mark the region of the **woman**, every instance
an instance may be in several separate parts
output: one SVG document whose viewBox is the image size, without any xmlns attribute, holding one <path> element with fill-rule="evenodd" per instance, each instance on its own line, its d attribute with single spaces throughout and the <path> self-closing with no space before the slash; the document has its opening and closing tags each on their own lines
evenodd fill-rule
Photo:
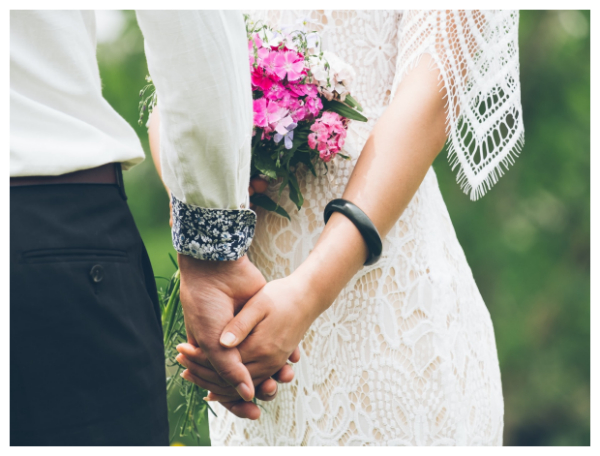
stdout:
<svg viewBox="0 0 600 456">
<path fill-rule="evenodd" d="M 337 160 L 315 177 L 308 172 L 300 182 L 306 202 L 299 213 L 283 192 L 282 205 L 293 216 L 291 221 L 259 209 L 257 230 L 249 256 L 269 282 L 224 329 L 222 343 L 238 347 L 254 379 L 268 374 L 265 365 L 283 363 L 301 340 L 301 360 L 295 367 L 296 377 L 272 402 L 264 402 L 260 420 L 240 420 L 218 405 L 210 423 L 212 444 L 323 445 L 501 445 L 504 403 L 492 323 L 454 231 L 431 165 L 448 137 L 453 166 L 459 165 L 458 181 L 474 200 L 494 184 L 522 146 L 524 132 L 521 117 L 517 38 L 518 12 L 440 11 L 429 12 L 349 11 L 317 12 L 275 11 L 251 13 L 252 20 L 262 20 L 277 29 L 293 23 L 321 33 L 323 49 L 334 52 L 357 70 L 353 94 L 362 104 L 369 123 L 351 122 L 345 152 L 352 160 Z M 369 216 L 384 240 L 382 258 L 374 265 L 362 267 L 369 252 L 357 228 L 343 215 L 335 212 L 325 227 L 322 214 L 327 202 L 340 197 L 353 202 Z M 185 344 L 178 359 L 188 368 L 187 378 L 204 385 L 203 357 L 199 350 Z M 223 391 L 212 391 L 209 398 L 230 407 L 235 401 Z M 265 193 L 276 198 L 279 184 L 271 183 Z"/>
</svg>

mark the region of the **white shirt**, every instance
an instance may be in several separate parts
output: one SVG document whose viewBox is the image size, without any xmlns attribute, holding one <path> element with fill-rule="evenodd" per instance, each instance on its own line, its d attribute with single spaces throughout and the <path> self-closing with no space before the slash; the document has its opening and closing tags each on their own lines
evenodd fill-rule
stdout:
<svg viewBox="0 0 600 456">
<path fill-rule="evenodd" d="M 233 11 L 137 11 L 138 22 L 144 35 L 149 70 L 157 89 L 161 113 L 161 161 L 165 183 L 177 199 L 185 204 L 207 208 L 236 209 L 247 207 L 252 123 L 251 91 L 246 36 L 242 15 Z M 120 161 L 126 170 L 144 159 L 144 153 L 135 131 L 103 98 L 96 56 L 96 21 L 94 11 L 11 11 L 10 20 L 10 129 L 10 176 L 58 175 Z M 138 104 L 137 94 L 132 94 L 131 104 Z"/>
</svg>

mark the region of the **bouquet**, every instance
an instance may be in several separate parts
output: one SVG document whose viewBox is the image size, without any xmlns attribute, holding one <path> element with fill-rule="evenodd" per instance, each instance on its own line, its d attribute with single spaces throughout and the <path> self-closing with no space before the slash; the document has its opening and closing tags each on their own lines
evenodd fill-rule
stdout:
<svg viewBox="0 0 600 456">
<path fill-rule="evenodd" d="M 340 153 L 345 142 L 349 120 L 367 121 L 360 112 L 362 108 L 350 94 L 351 85 L 355 75 L 354 69 L 330 52 L 320 50 L 320 38 L 316 32 L 307 32 L 301 27 L 288 33 L 273 30 L 266 25 L 252 22 L 246 15 L 246 22 L 253 98 L 254 124 L 252 151 L 251 177 L 261 175 L 274 179 L 281 178 L 282 182 L 279 188 L 279 197 L 285 188 L 289 186 L 289 196 L 299 210 L 303 204 L 303 196 L 300 190 L 296 174 L 299 165 L 303 164 L 316 176 L 314 163 L 319 160 L 327 164 L 337 156 L 348 158 Z M 268 210 L 272 210 L 289 219 L 287 212 L 263 193 L 251 196 L 251 202 Z"/>
<path fill-rule="evenodd" d="M 349 94 L 355 73 L 353 68 L 332 53 L 320 50 L 320 36 L 314 32 L 308 32 L 300 25 L 288 32 L 274 30 L 265 25 L 253 22 L 246 16 L 246 23 L 253 98 L 254 126 L 252 145 L 251 178 L 261 175 L 273 179 L 282 178 L 278 196 L 289 186 L 289 197 L 300 210 L 304 202 L 296 174 L 300 165 L 304 165 L 316 176 L 315 163 L 319 161 L 327 164 L 337 156 L 348 158 L 340 153 L 345 143 L 348 125 L 351 120 L 366 121 L 359 103 Z M 199 428 L 207 408 L 214 413 L 204 398 L 207 392 L 201 388 L 182 379 L 179 374 L 184 369 L 175 361 L 177 345 L 187 340 L 179 294 L 180 283 L 178 265 L 171 256 L 177 270 L 164 289 L 159 287 L 166 361 L 171 374 L 167 380 L 168 394 L 178 388 L 184 400 L 174 413 L 183 408 L 179 423 L 171 427 L 179 429 L 179 436 L 191 434 L 200 439 Z M 140 92 L 140 125 L 157 104 L 157 96 L 152 80 L 148 75 L 146 85 Z M 289 214 L 277 203 L 264 194 L 253 194 L 251 203 L 290 219 Z"/>
</svg>

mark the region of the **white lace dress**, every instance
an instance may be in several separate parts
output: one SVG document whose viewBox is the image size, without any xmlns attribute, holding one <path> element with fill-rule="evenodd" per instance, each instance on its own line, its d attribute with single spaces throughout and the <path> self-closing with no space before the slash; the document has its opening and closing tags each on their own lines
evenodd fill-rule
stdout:
<svg viewBox="0 0 600 456">
<path fill-rule="evenodd" d="M 302 360 L 295 366 L 296 378 L 291 384 L 281 385 L 276 400 L 263 404 L 262 416 L 258 421 L 241 420 L 217 405 L 217 417 L 209 417 L 212 445 L 502 445 L 503 396 L 492 322 L 457 239 L 434 173 L 431 168 L 407 209 L 385 239 L 382 259 L 374 265 L 362 268 L 348 284 L 333 305 L 314 322 L 301 344 Z M 370 120 L 367 124 L 352 122 L 344 152 L 354 160 L 334 160 L 326 175 L 323 167 L 317 178 L 308 173 L 300 180 L 306 203 L 299 213 L 284 194 L 282 201 L 292 220 L 259 210 L 258 226 L 249 255 L 268 280 L 283 278 L 296 269 L 309 254 L 324 227 L 322 211 L 329 200 L 341 197 L 353 167 L 371 129 L 390 101 L 395 86 L 424 52 L 433 56 L 449 92 L 448 122 L 452 163 L 460 166 L 458 179 L 473 200 L 482 195 L 502 173 L 501 167 L 510 164 L 523 142 L 517 47 L 518 13 L 353 11 L 276 11 L 250 13 L 253 20 L 264 20 L 277 29 L 306 18 L 308 28 L 321 32 L 324 46 L 355 67 L 357 74 L 353 92 Z M 276 182 L 268 190 L 276 198 Z"/>
</svg>

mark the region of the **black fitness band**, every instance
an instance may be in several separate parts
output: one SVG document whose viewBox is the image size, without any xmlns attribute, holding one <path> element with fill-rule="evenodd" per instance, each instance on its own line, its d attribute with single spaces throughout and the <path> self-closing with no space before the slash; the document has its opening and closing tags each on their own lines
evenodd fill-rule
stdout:
<svg viewBox="0 0 600 456">
<path fill-rule="evenodd" d="M 369 255 L 364 265 L 372 265 L 378 261 L 382 252 L 382 243 L 381 238 L 374 224 L 364 212 L 354 204 L 349 201 L 342 199 L 334 199 L 328 203 L 324 210 L 325 225 L 333 212 L 339 212 L 345 215 L 356 227 L 362 235 L 369 250 Z"/>
</svg>

